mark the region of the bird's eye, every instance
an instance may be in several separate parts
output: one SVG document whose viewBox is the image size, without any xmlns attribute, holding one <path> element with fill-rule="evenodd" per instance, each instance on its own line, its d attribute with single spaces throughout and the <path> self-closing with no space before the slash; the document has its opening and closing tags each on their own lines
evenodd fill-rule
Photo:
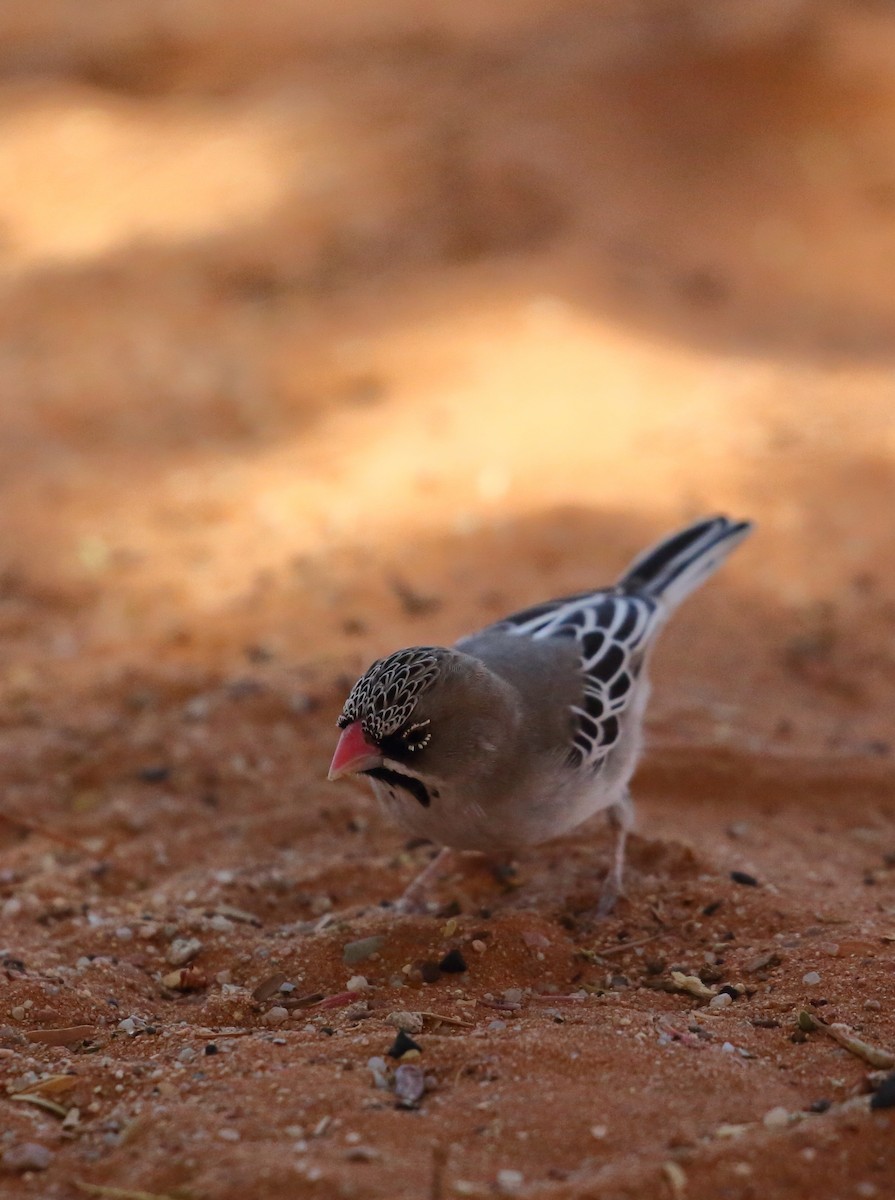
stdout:
<svg viewBox="0 0 895 1200">
<path fill-rule="evenodd" d="M 421 750 L 431 741 L 431 733 L 428 728 L 431 722 L 427 720 L 415 724 L 402 731 L 402 739 L 406 749 L 412 752 Z"/>
</svg>

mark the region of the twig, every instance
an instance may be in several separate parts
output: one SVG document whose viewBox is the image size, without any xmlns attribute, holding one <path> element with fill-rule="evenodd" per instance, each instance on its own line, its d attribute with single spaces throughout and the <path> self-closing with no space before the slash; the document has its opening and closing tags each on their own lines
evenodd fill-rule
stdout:
<svg viewBox="0 0 895 1200">
<path fill-rule="evenodd" d="M 443 1200 L 444 1192 L 444 1177 L 448 1154 L 448 1148 L 442 1143 L 438 1143 L 432 1146 L 432 1173 L 430 1195 L 430 1200 Z"/>
<path fill-rule="evenodd" d="M 92 1184 L 79 1180 L 71 1180 L 77 1189 L 89 1195 L 108 1198 L 108 1200 L 179 1200 L 169 1193 L 153 1193 L 137 1190 Z"/>
<path fill-rule="evenodd" d="M 591 952 L 597 957 L 607 957 L 614 954 L 620 953 L 626 950 L 644 945 L 660 937 L 669 932 L 668 928 L 665 928 L 652 934 L 636 940 L 626 942 L 601 950 Z"/>
<path fill-rule="evenodd" d="M 8 824 L 59 843 L 71 849 L 75 849 L 86 856 L 96 857 L 95 852 L 91 851 L 79 840 L 51 829 L 42 824 L 27 818 L 0 810 L 0 819 Z"/>
</svg>

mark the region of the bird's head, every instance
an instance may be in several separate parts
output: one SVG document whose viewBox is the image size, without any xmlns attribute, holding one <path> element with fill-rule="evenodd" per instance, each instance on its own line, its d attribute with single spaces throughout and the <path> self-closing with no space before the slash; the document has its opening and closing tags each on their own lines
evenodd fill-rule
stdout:
<svg viewBox="0 0 895 1200">
<path fill-rule="evenodd" d="M 366 773 L 387 763 L 405 765 L 428 746 L 431 739 L 431 717 L 417 715 L 418 704 L 439 680 L 441 663 L 450 652 L 438 647 L 414 647 L 399 651 L 375 662 L 354 685 L 345 702 L 337 723 L 341 732 L 329 773 L 331 781 L 350 774 Z"/>
<path fill-rule="evenodd" d="M 507 685 L 475 659 L 457 650 L 438 647 L 412 647 L 392 654 L 374 663 L 351 689 L 337 723 L 341 731 L 329 772 L 331 781 L 352 774 L 366 774 L 376 778 L 395 771 L 408 778 L 430 783 L 451 779 L 467 769 L 480 769 L 502 741 L 502 732 L 514 723 L 508 712 L 510 705 Z M 417 797 L 425 804 L 422 791 Z"/>
</svg>

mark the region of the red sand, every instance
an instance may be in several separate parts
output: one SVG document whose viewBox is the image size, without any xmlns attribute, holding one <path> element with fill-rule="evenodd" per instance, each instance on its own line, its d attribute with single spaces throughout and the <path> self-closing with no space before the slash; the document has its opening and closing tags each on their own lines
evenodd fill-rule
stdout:
<svg viewBox="0 0 895 1200">
<path fill-rule="evenodd" d="M 869 1111 L 872 1066 L 821 1032 L 799 1033 L 798 1012 L 845 1024 L 874 1047 L 895 1049 L 895 882 L 891 737 L 895 667 L 894 442 L 891 368 L 895 83 L 874 57 L 891 26 L 801 23 L 809 6 L 757 5 L 754 29 L 631 27 L 577 4 L 451 5 L 369 3 L 329 15 L 324 5 L 221 6 L 216 33 L 196 0 L 147 19 L 137 3 L 28 5 L 6 0 L 4 61 L 17 67 L 2 89 L 0 365 L 0 786 L 2 1195 L 39 1198 L 438 1197 L 872 1197 L 892 1190 L 892 1110 Z M 524 856 L 508 883 L 472 857 L 440 886 L 441 916 L 394 919 L 385 908 L 429 854 L 386 826 L 363 787 L 324 782 L 345 688 L 373 656 L 404 644 L 449 640 L 513 607 L 608 580 L 647 542 L 686 517 L 718 508 L 757 519 L 760 531 L 669 628 L 659 654 L 626 898 L 609 921 L 591 919 L 611 843 L 601 823 Z M 400 1011 L 430 1013 L 416 1035 L 427 1092 L 413 1110 L 375 1086 L 367 1060 L 387 1054 Z M 674 970 L 738 992 L 727 1008 L 669 988 Z M 346 942 L 382 937 L 365 962 L 343 962 Z M 330 1007 L 359 974 L 370 987 Z M 454 948 L 469 970 L 436 970 Z"/>
</svg>

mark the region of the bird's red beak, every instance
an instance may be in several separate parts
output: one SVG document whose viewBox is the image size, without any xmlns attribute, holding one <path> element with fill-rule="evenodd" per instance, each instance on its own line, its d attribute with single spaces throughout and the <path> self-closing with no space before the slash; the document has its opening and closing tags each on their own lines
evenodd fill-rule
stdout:
<svg viewBox="0 0 895 1200">
<path fill-rule="evenodd" d="M 359 721 L 355 721 L 343 729 L 336 747 L 328 774 L 328 780 L 336 780 L 344 776 L 364 771 L 382 764 L 383 758 L 379 750 L 365 735 Z"/>
</svg>

